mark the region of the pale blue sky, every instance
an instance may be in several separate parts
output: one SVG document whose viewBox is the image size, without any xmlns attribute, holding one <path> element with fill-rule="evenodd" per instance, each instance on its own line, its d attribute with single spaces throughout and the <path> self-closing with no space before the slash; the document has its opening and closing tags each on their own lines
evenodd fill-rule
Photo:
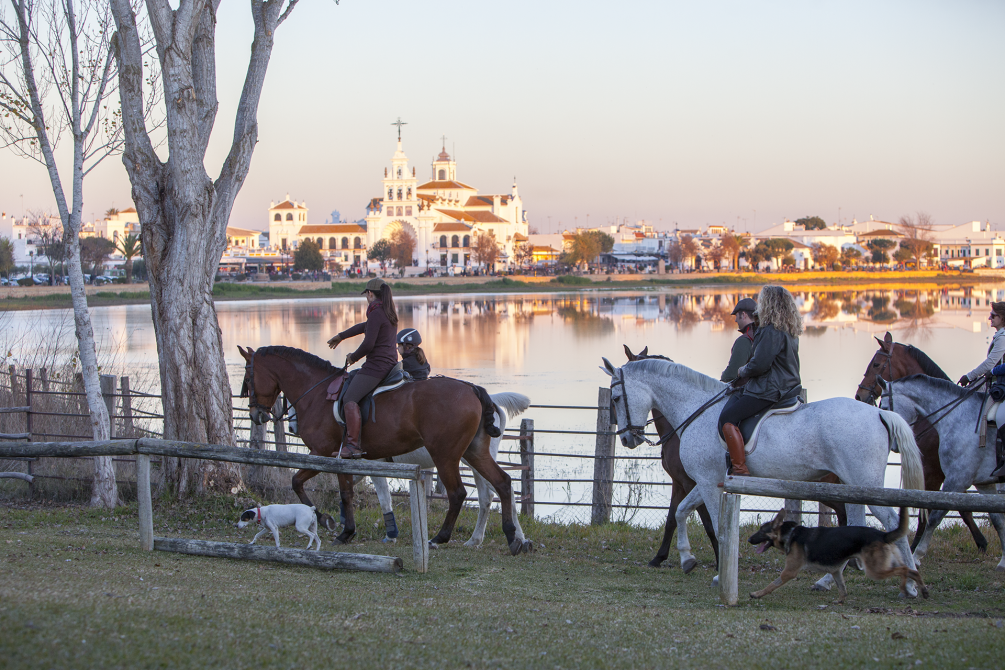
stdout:
<svg viewBox="0 0 1005 670">
<path fill-rule="evenodd" d="M 988 219 L 1005 228 L 1005 2 L 507 2 L 426 1 L 303 0 L 279 30 L 260 111 L 260 140 L 249 177 L 235 207 L 231 225 L 265 228 L 268 202 L 290 196 L 308 202 L 312 222 L 321 223 L 334 208 L 355 220 L 371 197 L 380 196 L 380 180 L 396 145 L 392 121 L 401 116 L 405 151 L 424 178 L 443 134 L 458 160 L 458 178 L 486 192 L 508 192 L 515 174 L 533 227 L 545 232 L 578 225 L 607 223 L 617 217 L 644 218 L 668 229 L 722 223 L 758 231 L 789 216 L 821 215 L 830 223 L 853 218 L 891 220 L 924 209 L 940 224 Z M 220 8 L 218 38 L 221 109 L 208 163 L 214 175 L 228 144 L 251 36 L 247 4 L 229 1 Z M 23 192 L 26 207 L 52 206 L 45 170 L 1 152 L 2 208 L 18 213 Z M 128 181 L 117 157 L 88 181 L 86 214 L 130 205 Z"/>
</svg>

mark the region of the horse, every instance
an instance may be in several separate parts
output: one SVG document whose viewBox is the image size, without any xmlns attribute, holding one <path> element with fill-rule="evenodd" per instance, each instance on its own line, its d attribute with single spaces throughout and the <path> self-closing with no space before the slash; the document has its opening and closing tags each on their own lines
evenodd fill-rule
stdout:
<svg viewBox="0 0 1005 670">
<path fill-rule="evenodd" d="M 476 471 L 472 471 L 478 493 L 479 512 L 475 527 L 469 540 L 465 542 L 465 546 L 478 547 L 482 544 L 491 508 L 491 504 L 495 493 L 490 483 Z M 496 408 L 494 424 L 499 428 L 500 432 L 505 431 L 507 419 L 522 413 L 529 407 L 530 400 L 527 396 L 517 393 L 503 392 L 489 395 Z M 385 528 L 396 528 L 391 496 L 385 477 L 370 476 L 385 520 Z M 434 467 L 434 462 L 427 449 L 423 447 L 407 454 L 392 457 L 392 462 L 414 464 L 426 469 Z M 502 437 L 501 435 L 491 439 L 489 448 L 492 458 L 496 460 Z M 514 495 L 513 504 L 513 520 L 518 538 L 523 536 L 516 510 L 516 501 Z M 395 540 L 388 533 L 383 541 L 390 542 Z"/>
<path fill-rule="evenodd" d="M 908 424 L 898 415 L 844 397 L 811 403 L 791 414 L 772 418 L 761 426 L 756 450 L 746 457 L 752 475 L 798 481 L 816 481 L 831 472 L 848 485 L 883 487 L 888 454 L 891 448 L 902 453 L 902 486 L 916 489 L 924 486 L 920 455 Z M 635 449 L 643 440 L 644 426 L 633 423 L 632 417 L 643 418 L 656 407 L 672 425 L 680 426 L 690 420 L 683 433 L 679 427 L 681 463 L 696 485 L 679 505 L 676 517 L 679 526 L 678 547 L 682 566 L 697 559 L 692 556 L 686 528 L 687 517 L 704 501 L 717 533 L 721 486 L 726 474 L 724 450 L 717 432 L 717 401 L 726 393 L 726 385 L 680 364 L 659 360 L 635 361 L 616 369 L 605 357 L 603 369 L 611 378 L 612 404 L 623 446 Z M 888 531 L 897 527 L 899 519 L 893 509 L 871 504 L 870 509 Z M 865 526 L 863 506 L 849 506 L 849 524 Z M 914 561 L 905 537 L 897 542 L 907 567 L 914 569 Z M 917 595 L 917 586 L 911 582 L 907 590 L 912 597 Z M 703 405 L 707 409 L 694 416 Z"/>
<path fill-rule="evenodd" d="M 939 457 L 945 471 L 945 480 L 941 487 L 942 491 L 965 492 L 972 484 L 981 494 L 997 494 L 996 479 L 989 476 L 996 466 L 996 456 L 993 442 L 984 448 L 979 447 L 979 435 L 975 430 L 975 422 L 984 420 L 986 394 L 978 392 L 969 392 L 950 381 L 919 374 L 887 382 L 879 407 L 887 406 L 909 422 L 915 422 L 924 417 L 932 418 L 935 423 L 930 432 L 939 432 Z M 920 531 L 914 555 L 917 562 L 925 556 L 934 530 L 945 516 L 947 510 L 934 510 L 929 513 L 928 523 L 923 535 Z M 1003 557 L 996 567 L 997 571 L 1005 571 L 1005 515 L 993 513 L 988 516 L 999 537 Z"/>
<path fill-rule="evenodd" d="M 448 510 L 442 526 L 430 543 L 433 548 L 449 541 L 466 494 L 458 466 L 462 457 L 495 488 L 501 502 L 503 530 L 512 555 L 532 549 L 514 522 L 511 479 L 492 458 L 489 447 L 491 437 L 501 435 L 494 423 L 495 407 L 484 388 L 454 379 L 438 377 L 406 384 L 397 390 L 379 395 L 374 399 L 377 422 L 363 421 L 361 443 L 368 459 L 381 460 L 408 453 L 425 446 L 447 492 Z M 272 407 L 281 392 L 292 399 L 297 412 L 300 436 L 313 455 L 332 456 L 341 445 L 342 429 L 334 418 L 332 402 L 325 398 L 326 381 L 345 374 L 326 360 L 304 351 L 290 347 L 271 346 L 258 349 L 239 349 L 247 363 L 240 396 L 248 397 L 251 421 L 259 425 L 268 420 Z M 335 544 L 348 544 L 355 535 L 356 527 L 352 503 L 354 495 L 352 475 L 338 474 L 340 497 L 345 516 L 345 527 L 335 540 Z M 303 488 L 303 484 L 318 473 L 313 470 L 300 470 L 293 476 L 293 489 L 304 504 L 313 506 Z M 319 523 L 330 530 L 334 529 L 334 519 L 327 515 L 319 515 Z"/>
<path fill-rule="evenodd" d="M 873 405 L 882 393 L 879 379 L 890 381 L 921 373 L 940 380 L 952 381 L 938 365 L 921 350 L 913 346 L 894 342 L 890 332 L 886 332 L 884 339 L 875 338 L 881 347 L 870 360 L 855 396 L 859 400 Z M 940 491 L 946 478 L 940 463 L 940 437 L 937 431 L 929 430 L 930 424 L 923 417 L 915 427 L 916 441 L 922 456 L 926 488 L 930 491 Z M 968 511 L 959 513 L 963 522 L 970 532 L 979 550 L 983 553 L 987 548 L 987 540 L 973 519 L 973 514 Z M 927 528 L 927 520 L 921 517 L 911 548 L 915 551 Z"/>
</svg>

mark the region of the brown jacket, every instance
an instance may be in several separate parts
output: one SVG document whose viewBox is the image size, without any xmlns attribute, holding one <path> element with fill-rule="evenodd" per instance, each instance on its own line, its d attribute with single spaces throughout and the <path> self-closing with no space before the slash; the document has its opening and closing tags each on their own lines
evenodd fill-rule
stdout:
<svg viewBox="0 0 1005 670">
<path fill-rule="evenodd" d="M 395 326 L 389 321 L 380 302 L 376 300 L 368 305 L 366 321 L 355 325 L 338 334 L 342 339 L 364 334 L 364 339 L 356 351 L 351 354 L 354 361 L 367 358 L 361 368 L 361 374 L 375 377 L 382 379 L 398 361 L 398 357 L 395 339 L 396 335 Z"/>
</svg>

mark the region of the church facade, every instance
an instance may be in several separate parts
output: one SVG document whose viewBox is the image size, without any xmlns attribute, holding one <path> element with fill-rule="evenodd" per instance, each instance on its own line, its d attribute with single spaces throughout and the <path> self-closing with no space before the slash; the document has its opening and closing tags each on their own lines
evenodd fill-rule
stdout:
<svg viewBox="0 0 1005 670">
<path fill-rule="evenodd" d="M 368 248 L 381 239 L 391 239 L 397 231 L 404 230 L 415 242 L 412 265 L 421 268 L 460 270 L 478 265 L 476 252 L 477 236 L 490 234 L 495 240 L 500 251 L 494 264 L 496 269 L 506 268 L 513 260 L 516 246 L 527 240 L 528 228 L 527 215 L 515 181 L 509 194 L 479 194 L 478 189 L 458 180 L 456 163 L 443 148 L 433 163 L 430 179 L 420 184 L 414 167 L 410 167 L 400 139 L 389 168 L 385 168 L 381 197 L 370 199 L 366 213 L 366 234 Z"/>
</svg>

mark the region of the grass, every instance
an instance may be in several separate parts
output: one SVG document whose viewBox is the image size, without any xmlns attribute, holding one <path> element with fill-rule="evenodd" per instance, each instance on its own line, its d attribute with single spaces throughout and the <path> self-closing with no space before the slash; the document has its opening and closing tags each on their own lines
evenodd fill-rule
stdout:
<svg viewBox="0 0 1005 670">
<path fill-rule="evenodd" d="M 0 526 L 0 655 L 6 667 L 464 667 L 485 668 L 718 667 L 785 668 L 916 667 L 1000 667 L 1005 606 L 1001 574 L 994 571 L 997 556 L 980 556 L 961 528 L 941 529 L 921 570 L 933 592 L 929 601 L 900 601 L 895 581 L 876 583 L 849 569 L 849 601 L 838 606 L 834 594 L 809 592 L 806 576 L 760 601 L 742 600 L 738 608 L 724 609 L 710 583 L 714 570 L 711 552 L 699 527 L 690 530 L 700 567 L 685 577 L 672 556 L 670 568 L 648 568 L 662 532 L 617 524 L 598 527 L 522 522 L 538 552 L 509 557 L 495 514 L 482 549 L 462 547 L 476 517 L 470 509 L 462 514 L 453 544 L 432 552 L 428 574 L 411 572 L 407 502 L 397 511 L 403 539 L 396 545 L 381 544 L 380 512 L 371 506 L 360 511 L 356 552 L 401 555 L 407 567 L 401 575 L 323 572 L 304 568 L 139 551 L 135 507 L 127 506 L 112 514 L 82 507 L 25 505 L 8 501 Z M 218 496 L 194 502 L 156 501 L 154 534 L 240 542 L 249 540 L 253 529 L 236 530 L 234 523 L 248 501 Z M 740 556 L 740 590 L 744 594 L 773 580 L 782 565 L 778 552 L 757 556 L 745 545 Z M 307 542 L 287 528 L 283 544 L 303 546 Z M 430 515 L 431 532 L 441 522 L 443 511 L 435 506 Z"/>
</svg>

